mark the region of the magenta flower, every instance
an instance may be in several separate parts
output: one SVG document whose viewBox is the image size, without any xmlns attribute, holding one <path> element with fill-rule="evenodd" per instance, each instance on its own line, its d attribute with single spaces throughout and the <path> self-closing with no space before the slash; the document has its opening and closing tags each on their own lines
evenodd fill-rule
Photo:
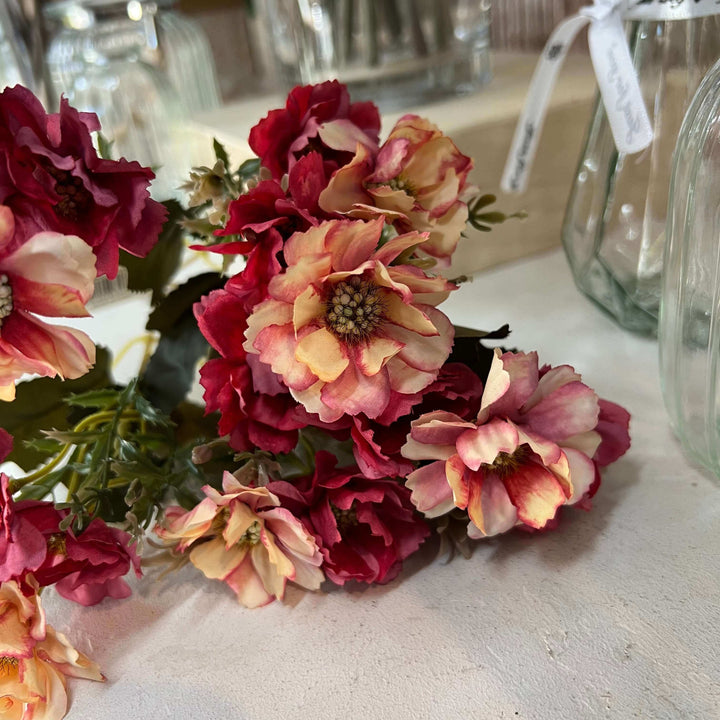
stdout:
<svg viewBox="0 0 720 720">
<path fill-rule="evenodd" d="M 535 529 L 543 528 L 554 518 L 559 507 L 584 502 L 595 490 L 598 475 L 596 465 L 603 437 L 607 437 L 606 457 L 617 456 L 629 447 L 626 413 L 610 411 L 618 406 L 604 403 L 605 427 L 600 427 L 601 401 L 570 366 L 538 369 L 537 353 L 502 354 L 497 350 L 483 393 L 481 409 L 475 421 L 466 420 L 450 412 L 438 411 L 426 414 L 413 423 L 403 454 L 410 459 L 434 461 L 409 474 L 407 481 L 415 506 L 429 517 L 437 517 L 456 507 L 467 510 L 470 520 L 468 535 L 476 538 L 502 533 L 520 523 Z"/>
<path fill-rule="evenodd" d="M 134 549 L 129 545 L 130 537 L 127 533 L 108 526 L 100 519 L 95 519 L 80 535 L 60 529 L 60 523 L 67 515 L 67 511 L 58 511 L 51 502 L 28 500 L 14 502 L 9 492 L 9 481 L 5 475 L 0 475 L 0 507 L 2 519 L 2 532 L 0 536 L 0 582 L 15 580 L 25 587 L 27 574 L 31 573 L 40 587 L 54 584 L 61 595 L 83 605 L 94 605 L 106 597 L 123 598 L 131 594 L 130 588 L 122 578 L 132 567 L 140 577 L 140 561 Z"/>
<path fill-rule="evenodd" d="M 59 113 L 48 115 L 37 98 L 27 88 L 17 87 L 4 89 L 0 96 L 0 201 L 14 211 L 17 225 L 10 251 L 38 232 L 49 231 L 80 237 L 91 247 L 97 258 L 97 272 L 114 278 L 118 268 L 119 247 L 139 256 L 145 256 L 156 242 L 167 213 L 162 205 L 150 199 L 148 187 L 154 176 L 151 170 L 124 159 L 113 161 L 99 158 L 93 146 L 90 133 L 100 129 L 97 116 L 91 113 L 79 113 L 62 98 Z"/>
<path fill-rule="evenodd" d="M 358 144 L 368 148 L 372 151 L 377 149 L 380 126 L 380 119 L 377 107 L 369 102 L 351 103 L 347 88 L 336 81 L 329 81 L 320 84 L 294 88 L 288 96 L 285 108 L 273 110 L 250 131 L 249 145 L 276 180 L 292 169 L 298 159 L 312 150 L 318 151 L 324 161 L 333 169 L 343 165 L 352 158 Z"/>
<path fill-rule="evenodd" d="M 84 305 L 93 294 L 95 276 L 94 257 L 87 245 L 80 238 L 51 232 L 39 232 L 17 248 L 11 249 L 15 226 L 13 214 L 8 207 L 0 206 L 0 400 L 12 400 L 15 395 L 15 381 L 25 373 L 76 378 L 86 373 L 95 361 L 95 346 L 85 333 L 63 326 L 49 324 L 37 318 L 35 314 L 52 317 L 80 317 L 89 315 Z"/>
<path fill-rule="evenodd" d="M 307 528 L 314 534 L 323 557 L 323 568 L 328 578 L 340 586 L 350 579 L 368 583 L 386 583 L 400 572 L 403 560 L 416 551 L 429 534 L 429 527 L 414 511 L 406 488 L 392 479 L 369 479 L 362 476 L 357 467 L 335 469 L 337 459 L 330 453 L 322 451 L 317 453 L 314 475 L 291 483 L 283 481 L 270 482 L 267 486 L 293 514 L 301 518 Z"/>
</svg>

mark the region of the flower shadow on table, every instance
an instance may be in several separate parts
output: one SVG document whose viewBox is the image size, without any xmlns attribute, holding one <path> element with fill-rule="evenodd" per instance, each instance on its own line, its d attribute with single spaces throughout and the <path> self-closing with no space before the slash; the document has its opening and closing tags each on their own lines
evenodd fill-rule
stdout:
<svg viewBox="0 0 720 720">
<path fill-rule="evenodd" d="M 631 487 L 639 481 L 639 467 L 631 459 L 623 458 L 615 463 L 612 468 L 605 470 L 601 487 L 592 501 L 592 508 L 588 511 L 570 507 L 562 509 L 557 528 L 533 532 L 516 530 L 507 535 L 488 540 L 484 551 L 487 561 L 501 566 L 520 553 L 533 552 L 537 558 L 554 567 L 559 567 L 575 563 L 583 556 L 592 551 L 608 532 L 615 508 L 620 505 Z M 476 548 L 476 554 L 482 551 L 482 544 Z"/>
</svg>

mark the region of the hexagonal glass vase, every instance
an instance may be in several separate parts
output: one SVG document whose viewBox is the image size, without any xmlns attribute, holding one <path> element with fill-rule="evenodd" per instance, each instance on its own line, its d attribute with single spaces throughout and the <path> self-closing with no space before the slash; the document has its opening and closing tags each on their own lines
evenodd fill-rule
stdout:
<svg viewBox="0 0 720 720">
<path fill-rule="evenodd" d="M 640 153 L 627 155 L 617 152 L 602 103 L 597 101 L 569 200 L 562 235 L 563 243 L 576 283 L 580 289 L 625 328 L 641 334 L 654 335 L 657 331 L 669 185 L 672 155 L 684 115 L 701 80 L 720 55 L 720 15 L 685 21 L 651 21 L 633 22 L 628 25 L 628 38 L 634 64 L 654 131 L 654 139 L 650 147 Z"/>
</svg>

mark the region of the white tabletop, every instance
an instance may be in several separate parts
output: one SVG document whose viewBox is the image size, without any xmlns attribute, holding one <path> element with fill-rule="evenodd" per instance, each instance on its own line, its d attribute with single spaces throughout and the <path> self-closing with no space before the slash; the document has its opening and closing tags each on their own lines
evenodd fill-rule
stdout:
<svg viewBox="0 0 720 720">
<path fill-rule="evenodd" d="M 48 620 L 97 661 L 109 679 L 105 685 L 73 680 L 70 720 L 123 720 L 150 717 L 154 720 L 397 719 L 449 719 L 720 718 L 720 610 L 718 602 L 720 559 L 720 485 L 686 461 L 670 430 L 660 394 L 655 341 L 637 338 L 619 329 L 575 289 L 561 251 L 556 251 L 483 273 L 442 306 L 456 323 L 489 329 L 510 322 L 514 346 L 539 350 L 541 362 L 572 364 L 601 396 L 624 404 L 632 414 L 632 449 L 606 472 L 592 511 L 569 510 L 556 531 L 533 535 L 515 533 L 482 543 L 469 561 L 459 557 L 448 565 L 427 556 L 410 561 L 399 578 L 384 587 L 313 594 L 291 588 L 285 601 L 255 611 L 242 608 L 226 585 L 207 580 L 190 566 L 163 581 L 133 581 L 134 597 L 85 609 L 46 593 Z"/>
</svg>

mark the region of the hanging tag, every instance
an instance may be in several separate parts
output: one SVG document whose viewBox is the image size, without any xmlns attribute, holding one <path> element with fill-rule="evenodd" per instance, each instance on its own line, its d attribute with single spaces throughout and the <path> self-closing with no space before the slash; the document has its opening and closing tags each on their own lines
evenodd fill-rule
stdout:
<svg viewBox="0 0 720 720">
<path fill-rule="evenodd" d="M 653 130 L 644 103 L 627 42 L 622 20 L 619 13 L 615 12 L 606 17 L 591 24 L 588 37 L 591 57 L 599 87 L 610 126 L 618 151 L 626 154 L 639 152 L 649 146 L 653 138 Z"/>
<path fill-rule="evenodd" d="M 562 22 L 552 33 L 544 49 L 540 60 L 535 69 L 526 100 L 513 140 L 501 183 L 501 188 L 506 192 L 523 192 L 527 184 L 527 180 L 536 151 L 548 106 L 557 77 L 569 49 L 578 34 L 590 21 L 588 17 L 574 16 Z"/>
<path fill-rule="evenodd" d="M 720 14 L 720 0 L 598 0 L 594 0 L 594 5 L 582 8 L 578 14 L 563 21 L 550 36 L 533 76 L 525 105 L 519 120 L 501 182 L 501 188 L 506 192 L 521 192 L 525 190 L 555 81 L 571 44 L 582 29 L 590 23 L 589 44 L 592 61 L 611 129 L 618 151 L 625 153 L 634 153 L 646 148 L 652 142 L 653 132 L 636 75 L 623 26 L 623 20 L 683 20 Z"/>
</svg>

